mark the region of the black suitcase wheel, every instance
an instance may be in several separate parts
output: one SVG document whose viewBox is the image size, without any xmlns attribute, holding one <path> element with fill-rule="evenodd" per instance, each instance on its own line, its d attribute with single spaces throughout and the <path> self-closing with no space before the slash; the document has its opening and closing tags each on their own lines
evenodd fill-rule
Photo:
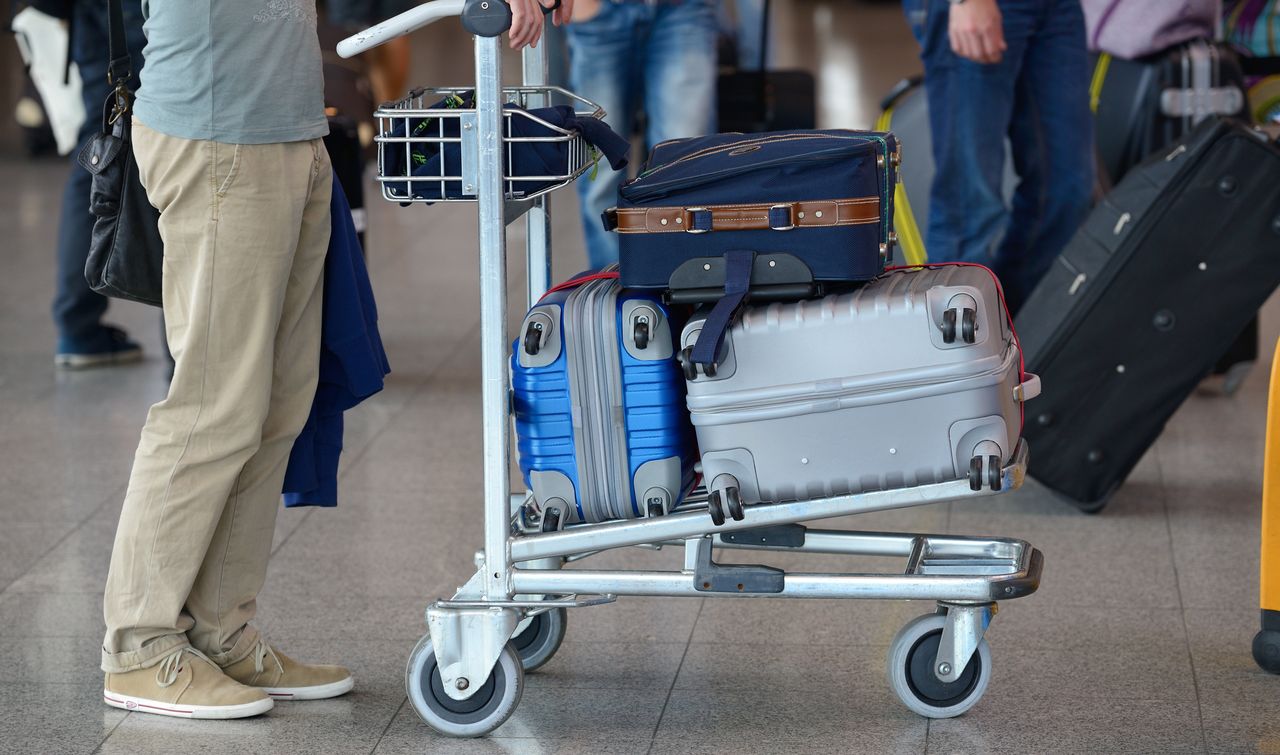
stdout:
<svg viewBox="0 0 1280 755">
<path fill-rule="evenodd" d="M 721 494 L 719 490 L 710 492 L 707 503 L 708 507 L 708 511 L 712 519 L 714 525 L 719 526 L 723 525 L 726 521 L 725 512 L 723 507 Z"/>
<path fill-rule="evenodd" d="M 646 349 L 650 339 L 650 331 L 648 321 L 639 320 L 635 322 L 633 329 L 633 339 L 635 344 L 638 349 L 642 350 Z"/>
<path fill-rule="evenodd" d="M 647 507 L 647 517 L 655 517 L 663 515 L 664 512 L 661 503 L 649 503 Z"/>
<path fill-rule="evenodd" d="M 943 318 L 941 326 L 943 340 L 945 344 L 949 344 L 954 343 L 956 336 L 957 314 L 955 309 L 947 309 L 943 314 Z"/>
<path fill-rule="evenodd" d="M 537 355 L 540 349 L 542 330 L 541 326 L 537 323 L 529 323 L 523 341 L 523 347 L 526 353 L 531 356 Z"/>
<path fill-rule="evenodd" d="M 704 366 L 703 371 L 706 376 L 711 377 L 715 377 L 717 370 L 715 363 L 711 363 Z"/>
<path fill-rule="evenodd" d="M 961 334 L 962 340 L 966 343 L 973 344 L 976 340 L 976 312 L 973 310 L 965 309 L 961 318 Z"/>
<path fill-rule="evenodd" d="M 983 485 L 982 471 L 983 459 L 981 455 L 976 455 L 971 458 L 967 477 L 971 490 L 978 491 L 982 489 Z"/>
<path fill-rule="evenodd" d="M 745 514 L 740 498 L 739 488 L 735 487 L 727 487 L 724 492 L 725 503 L 730 517 L 736 521 L 743 521 Z"/>
<path fill-rule="evenodd" d="M 679 358 L 686 380 L 693 381 L 697 379 L 697 369 L 692 360 L 692 355 L 693 347 L 689 346 L 682 350 Z"/>
<path fill-rule="evenodd" d="M 994 491 L 1000 491 L 1002 488 L 1002 473 L 1000 456 L 991 455 L 987 457 L 987 473 L 989 486 Z"/>
</svg>

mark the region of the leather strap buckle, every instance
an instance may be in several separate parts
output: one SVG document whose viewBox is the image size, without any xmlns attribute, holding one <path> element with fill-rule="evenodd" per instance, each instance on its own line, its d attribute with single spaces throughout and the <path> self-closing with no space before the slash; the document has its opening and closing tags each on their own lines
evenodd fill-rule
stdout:
<svg viewBox="0 0 1280 755">
<path fill-rule="evenodd" d="M 777 204 L 771 206 L 768 211 L 769 219 L 769 226 L 770 230 L 779 231 L 788 231 L 796 228 L 795 208 L 795 204 Z M 780 225 L 775 225 L 774 217 L 777 210 L 781 210 L 786 212 L 787 222 L 786 226 Z"/>
<path fill-rule="evenodd" d="M 701 212 L 711 213 L 710 209 L 706 207 L 692 207 L 684 209 L 686 220 L 685 233 L 696 234 L 706 233 L 711 230 L 711 222 L 708 222 L 708 227 L 702 228 L 695 227 L 695 214 Z"/>
</svg>

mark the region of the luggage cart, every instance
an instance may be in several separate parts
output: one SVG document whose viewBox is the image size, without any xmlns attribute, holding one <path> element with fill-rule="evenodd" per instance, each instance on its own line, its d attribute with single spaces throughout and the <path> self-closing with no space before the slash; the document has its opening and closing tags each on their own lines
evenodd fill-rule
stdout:
<svg viewBox="0 0 1280 755">
<path fill-rule="evenodd" d="M 534 117 L 502 106 L 504 102 L 537 108 L 559 97 L 573 102 L 580 116 L 604 117 L 601 108 L 547 82 L 542 49 L 523 50 L 523 85 L 502 88 L 499 37 L 510 25 L 510 10 L 502 0 L 433 0 L 341 42 L 337 51 L 346 58 L 443 18 L 457 14 L 475 38 L 475 108 L 430 108 L 429 97 L 458 89 L 421 90 L 379 109 L 379 175 L 384 197 L 397 202 L 423 201 L 394 188 L 413 181 L 438 181 L 462 187 L 462 197 L 435 201 L 476 201 L 478 208 L 482 367 L 484 548 L 475 554 L 476 572 L 450 599 L 433 601 L 425 611 L 429 632 L 410 653 L 405 691 L 416 712 L 435 730 L 451 736 L 481 736 L 499 727 L 521 700 L 524 674 L 552 658 L 565 634 L 567 609 L 608 603 L 624 596 L 906 599 L 937 601 L 937 610 L 909 622 L 891 642 L 887 671 L 892 689 L 909 708 L 926 717 L 957 716 L 979 701 L 990 680 L 991 658 L 984 634 L 1000 602 L 1035 592 L 1043 566 L 1041 553 L 1022 540 L 808 529 L 801 522 L 982 496 L 1006 494 L 1022 485 L 1028 454 L 1021 442 L 997 479 L 975 491 L 967 479 L 813 500 L 747 505 L 718 527 L 712 522 L 704 489 L 667 514 L 643 519 L 570 526 L 560 531 L 542 532 L 537 501 L 509 489 L 510 422 L 506 290 L 506 225 L 524 216 L 527 226 L 528 300 L 536 303 L 550 283 L 549 191 L 571 183 L 592 164 L 578 134 L 566 131 L 541 139 L 571 143 L 562 175 L 536 177 L 556 182 L 526 196 L 503 168 L 504 150 L 520 149 L 519 139 L 504 139 L 504 119 Z M 897 557 L 897 568 L 874 574 L 790 573 L 770 566 L 715 563 L 713 548 Z M 593 570 L 561 567 L 605 550 L 632 546 L 681 548 L 684 562 L 667 571 Z M 456 144 L 461 151 L 461 175 L 387 175 L 387 150 L 409 150 L 413 143 Z M 459 137 L 445 137 L 444 119 L 459 119 Z"/>
</svg>

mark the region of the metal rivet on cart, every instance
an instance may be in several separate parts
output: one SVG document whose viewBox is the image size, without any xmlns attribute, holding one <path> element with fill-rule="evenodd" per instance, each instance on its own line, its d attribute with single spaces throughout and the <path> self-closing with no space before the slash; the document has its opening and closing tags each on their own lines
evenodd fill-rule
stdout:
<svg viewBox="0 0 1280 755">
<path fill-rule="evenodd" d="M 469 130 L 472 128 L 472 124 L 469 122 L 464 122 L 463 126 L 464 130 Z"/>
<path fill-rule="evenodd" d="M 1126 368 L 1123 364 L 1121 364 L 1116 366 L 1116 372 L 1122 374 L 1124 373 Z"/>
<path fill-rule="evenodd" d="M 468 193 L 472 193 L 474 189 L 475 188 L 471 185 L 469 184 L 464 187 L 464 192 Z"/>
<path fill-rule="evenodd" d="M 1007 594 L 1011 594 L 1014 592 L 1014 588 L 1011 586 L 1006 586 L 1003 591 Z"/>
<path fill-rule="evenodd" d="M 711 269 L 711 265 L 708 263 L 704 263 L 703 267 L 704 271 L 708 271 Z"/>
<path fill-rule="evenodd" d="M 481 8 L 487 10 L 489 7 L 489 3 L 487 2 L 482 2 L 481 4 Z"/>
<path fill-rule="evenodd" d="M 937 672 L 941 675 L 947 675 L 951 673 L 952 668 L 949 663 L 944 662 L 938 664 Z"/>
<path fill-rule="evenodd" d="M 1202 271 L 1208 270 L 1207 269 L 1207 264 L 1204 262 L 1200 262 L 1198 265 L 1198 269 Z"/>
<path fill-rule="evenodd" d="M 460 678 L 456 681 L 455 685 L 458 690 L 464 690 L 468 689 L 469 685 L 469 680 L 466 678 Z"/>
</svg>

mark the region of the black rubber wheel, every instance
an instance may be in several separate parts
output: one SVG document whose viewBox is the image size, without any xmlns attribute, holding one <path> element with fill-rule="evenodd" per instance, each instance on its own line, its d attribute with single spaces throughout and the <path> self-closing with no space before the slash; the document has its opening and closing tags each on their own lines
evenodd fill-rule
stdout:
<svg viewBox="0 0 1280 755">
<path fill-rule="evenodd" d="M 642 350 L 646 349 L 650 338 L 649 323 L 642 321 L 638 321 L 634 324 L 633 331 L 633 339 L 635 344 L 638 349 Z"/>
<path fill-rule="evenodd" d="M 719 490 L 710 492 L 707 503 L 708 509 L 713 522 L 716 526 L 720 526 L 724 524 L 726 520 L 725 513 L 722 502 L 723 501 Z"/>
<path fill-rule="evenodd" d="M 724 492 L 724 496 L 728 513 L 731 518 L 736 521 L 740 521 L 744 519 L 745 515 L 744 509 L 740 499 L 739 489 L 736 487 L 727 487 Z"/>
<path fill-rule="evenodd" d="M 561 517 L 561 512 L 559 508 L 551 508 L 544 513 L 541 525 L 541 532 L 556 532 L 559 528 Z"/>
<path fill-rule="evenodd" d="M 888 659 L 888 678 L 893 691 L 906 706 L 918 714 L 931 718 L 948 718 L 960 715 L 974 706 L 984 695 L 990 681 L 991 655 L 986 639 L 980 640 L 959 678 L 952 682 L 943 682 L 935 673 L 938 651 L 946 619 L 944 615 L 935 613 L 922 616 L 908 623 L 893 639 Z"/>
<path fill-rule="evenodd" d="M 717 372 L 717 368 L 714 362 L 704 366 L 703 371 L 706 376 L 711 377 L 715 377 Z"/>
<path fill-rule="evenodd" d="M 950 344 L 954 343 L 956 337 L 957 319 L 957 314 L 955 309 L 947 309 L 943 314 L 943 318 L 941 326 L 943 340 L 945 344 Z"/>
<path fill-rule="evenodd" d="M 560 647 L 567 629 L 567 610 L 563 608 L 555 608 L 533 616 L 523 630 L 516 633 L 511 639 L 511 644 L 519 656 L 524 672 L 531 672 L 548 662 Z"/>
<path fill-rule="evenodd" d="M 1255 636 L 1252 643 L 1252 653 L 1255 661 L 1261 669 L 1273 674 L 1280 674 L 1280 631 L 1268 630 L 1261 630 Z"/>
<path fill-rule="evenodd" d="M 965 308 L 961 320 L 961 338 L 966 343 L 973 344 L 976 340 L 976 311 Z"/>
<path fill-rule="evenodd" d="M 983 485 L 983 478 L 982 474 L 983 461 L 981 455 L 976 455 L 971 458 L 968 471 L 968 480 L 971 490 L 978 491 L 982 489 Z"/>
<path fill-rule="evenodd" d="M 653 517 L 662 516 L 664 513 L 662 505 L 659 503 L 649 503 L 647 507 L 647 517 Z"/>
<path fill-rule="evenodd" d="M 523 346 L 526 353 L 532 356 L 537 355 L 540 349 L 541 331 L 535 324 L 531 323 L 527 329 L 523 341 Z"/>
<path fill-rule="evenodd" d="M 692 360 L 692 355 L 693 347 L 689 346 L 681 351 L 679 360 L 681 364 L 684 374 L 687 381 L 694 381 L 697 377 L 697 369 Z"/>
<path fill-rule="evenodd" d="M 1002 470 L 1000 457 L 995 455 L 991 455 L 987 457 L 987 470 L 988 484 L 993 491 L 1000 491 L 1002 488 Z"/>
</svg>

